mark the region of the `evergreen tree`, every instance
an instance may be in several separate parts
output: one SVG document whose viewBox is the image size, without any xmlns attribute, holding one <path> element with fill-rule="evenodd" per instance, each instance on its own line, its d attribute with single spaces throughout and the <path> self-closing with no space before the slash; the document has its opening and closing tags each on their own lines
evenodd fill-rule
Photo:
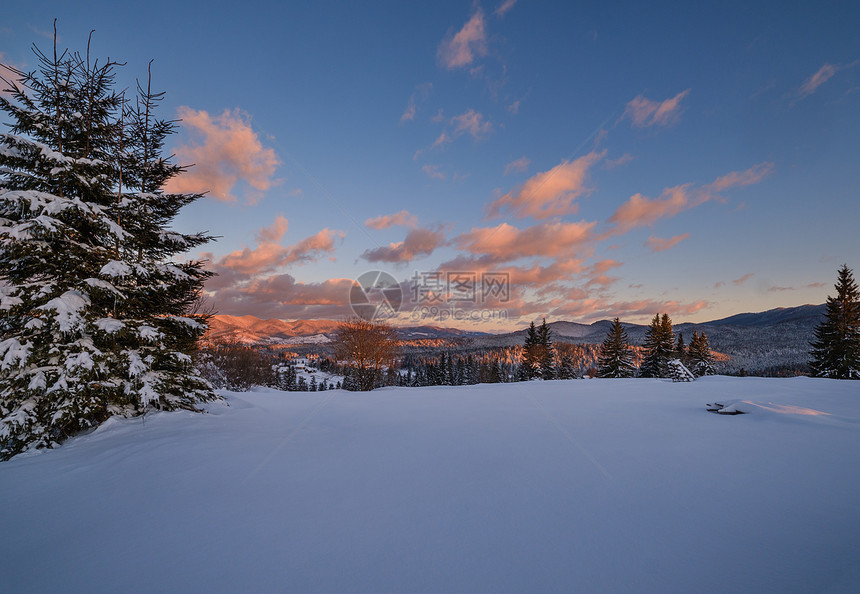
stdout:
<svg viewBox="0 0 860 594">
<path fill-rule="evenodd" d="M 569 350 L 565 349 L 559 354 L 559 362 L 556 377 L 559 379 L 572 379 L 576 378 L 576 372 L 572 356 Z"/>
<path fill-rule="evenodd" d="M 6 82 L 8 93 L 0 96 L 0 108 L 10 120 L 9 132 L 0 134 L 0 311 L 0 460 L 31 447 L 49 447 L 80 431 L 96 426 L 114 414 L 134 416 L 152 409 L 196 409 L 196 403 L 215 398 L 208 383 L 194 371 L 190 357 L 206 327 L 206 316 L 190 314 L 208 276 L 200 262 L 174 261 L 180 254 L 210 241 L 210 236 L 169 232 L 168 227 L 181 208 L 201 195 L 165 193 L 164 184 L 183 170 L 161 154 L 165 138 L 174 131 L 174 122 L 159 120 L 154 112 L 162 95 L 140 86 L 133 107 L 114 88 L 116 62 L 94 63 L 74 52 L 57 55 L 55 39 L 53 58 L 34 48 L 40 68 L 28 73 L 11 69 L 22 83 Z"/>
<path fill-rule="evenodd" d="M 620 322 L 619 318 L 615 318 L 605 339 L 601 345 L 598 362 L 598 377 L 605 378 L 619 378 L 632 377 L 635 373 L 635 366 L 633 362 L 633 356 L 626 331 Z"/>
<path fill-rule="evenodd" d="M 679 331 L 678 335 L 675 349 L 676 353 L 676 357 L 686 365 L 687 363 L 687 354 L 688 356 L 687 348 L 685 344 L 683 333 Z"/>
<path fill-rule="evenodd" d="M 644 345 L 646 352 L 640 370 L 641 377 L 664 378 L 669 376 L 668 361 L 674 358 L 675 347 L 671 321 L 667 313 L 661 317 L 658 313 L 652 320 L 646 335 Z"/>
<path fill-rule="evenodd" d="M 814 377 L 825 377 L 839 379 L 860 379 L 860 294 L 851 269 L 844 264 L 838 272 L 838 278 L 835 286 L 836 296 L 827 298 L 825 317 L 815 330 L 814 339 L 811 343 L 809 366 Z"/>
<path fill-rule="evenodd" d="M 694 331 L 691 343 L 688 352 L 689 364 L 694 375 L 698 377 L 715 374 L 715 370 L 713 366 L 713 357 L 706 334 L 703 332 L 700 336 Z"/>
<path fill-rule="evenodd" d="M 552 330 L 548 327 L 545 317 L 537 332 L 537 355 L 541 378 L 547 380 L 555 379 L 555 359 L 552 336 Z"/>
<path fill-rule="evenodd" d="M 522 350 L 522 359 L 519 372 L 519 379 L 523 381 L 527 381 L 532 379 L 537 376 L 540 364 L 539 351 L 538 353 L 539 341 L 537 330 L 533 321 L 527 331 Z"/>
</svg>

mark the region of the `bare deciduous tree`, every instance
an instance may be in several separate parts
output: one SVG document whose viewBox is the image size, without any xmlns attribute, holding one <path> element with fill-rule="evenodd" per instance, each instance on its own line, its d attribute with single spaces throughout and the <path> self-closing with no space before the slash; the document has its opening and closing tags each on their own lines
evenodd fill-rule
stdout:
<svg viewBox="0 0 860 594">
<path fill-rule="evenodd" d="M 351 318 L 341 323 L 336 332 L 335 343 L 335 351 L 337 358 L 348 366 L 355 381 L 355 388 L 361 391 L 369 391 L 381 382 L 384 368 L 394 366 L 400 353 L 399 340 L 393 327 L 385 323 L 369 321 L 358 318 Z"/>
</svg>

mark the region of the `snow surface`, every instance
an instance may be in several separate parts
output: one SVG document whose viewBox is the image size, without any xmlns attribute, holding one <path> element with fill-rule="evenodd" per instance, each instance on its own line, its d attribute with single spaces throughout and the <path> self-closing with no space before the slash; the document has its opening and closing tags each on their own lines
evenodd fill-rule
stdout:
<svg viewBox="0 0 860 594">
<path fill-rule="evenodd" d="M 212 403 L 208 414 L 158 413 L 131 420 L 111 419 L 94 433 L 71 440 L 58 450 L 18 457 L 0 467 L 0 592 L 424 592 L 810 592 L 860 592 L 860 383 L 851 381 L 707 377 L 690 383 L 640 379 L 573 380 L 461 387 L 389 388 L 367 393 L 262 391 L 225 395 L 229 404 Z M 734 403 L 748 414 L 719 416 L 704 410 L 707 402 Z"/>
</svg>

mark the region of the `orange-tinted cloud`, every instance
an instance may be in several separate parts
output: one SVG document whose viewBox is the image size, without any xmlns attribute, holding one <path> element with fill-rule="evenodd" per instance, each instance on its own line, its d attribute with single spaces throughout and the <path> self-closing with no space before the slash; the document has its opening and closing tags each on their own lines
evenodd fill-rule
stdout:
<svg viewBox="0 0 860 594">
<path fill-rule="evenodd" d="M 489 217 L 501 216 L 502 209 L 519 217 L 530 216 L 539 220 L 575 213 L 578 207 L 575 201 L 578 197 L 590 191 L 586 186 L 588 170 L 605 156 L 606 150 L 599 152 L 592 152 L 573 161 L 565 161 L 549 170 L 536 174 L 518 188 L 502 196 L 488 205 L 487 212 Z"/>
<path fill-rule="evenodd" d="M 393 243 L 389 245 L 367 250 L 360 256 L 369 262 L 407 263 L 413 260 L 417 257 L 429 255 L 438 247 L 445 244 L 445 237 L 441 227 L 431 229 L 421 228 L 415 228 L 410 231 L 402 242 Z"/>
<path fill-rule="evenodd" d="M 644 244 L 644 246 L 649 248 L 654 252 L 659 252 L 667 250 L 673 247 L 690 236 L 689 232 L 684 234 L 675 236 L 667 239 L 656 237 L 652 235 Z"/>
<path fill-rule="evenodd" d="M 288 229 L 288 221 L 283 215 L 277 215 L 275 221 L 271 226 L 260 229 L 257 235 L 258 242 L 279 242 Z"/>
<path fill-rule="evenodd" d="M 762 162 L 744 171 L 739 171 L 731 172 L 718 178 L 705 188 L 717 192 L 736 187 L 746 186 L 758 183 L 773 172 L 775 165 L 771 162 Z"/>
<path fill-rule="evenodd" d="M 506 165 L 504 169 L 504 175 L 507 175 L 513 173 L 523 172 L 527 170 L 531 162 L 531 160 L 525 156 L 523 156 L 511 162 Z"/>
<path fill-rule="evenodd" d="M 594 239 L 593 230 L 596 223 L 582 221 L 577 223 L 557 222 L 541 223 L 521 230 L 507 223 L 503 223 L 495 227 L 475 228 L 454 238 L 452 242 L 459 248 L 474 254 L 488 255 L 501 261 L 511 261 L 525 257 L 570 258 Z"/>
<path fill-rule="evenodd" d="M 610 218 L 609 222 L 618 226 L 620 230 L 625 231 L 638 226 L 650 225 L 663 218 L 671 217 L 695 204 L 690 195 L 691 183 L 663 190 L 660 198 L 652 199 L 638 193 L 634 195 L 626 202 L 620 206 Z"/>
<path fill-rule="evenodd" d="M 482 9 L 478 8 L 468 21 L 456 34 L 447 36 L 441 43 L 437 52 L 437 58 L 440 64 L 449 70 L 466 66 L 472 63 L 476 57 L 487 55 L 487 48 L 484 13 Z"/>
<path fill-rule="evenodd" d="M 251 275 L 268 272 L 289 264 L 303 263 L 317 260 L 326 255 L 333 253 L 336 248 L 336 240 L 344 238 L 345 233 L 341 231 L 334 231 L 326 228 L 315 234 L 306 238 L 293 245 L 286 247 L 274 242 L 266 241 L 262 242 L 254 249 L 246 248 L 232 252 L 219 260 L 215 265 L 216 272 L 227 270 L 243 275 Z M 262 230 L 260 234 L 273 233 L 270 228 Z"/>
<path fill-rule="evenodd" d="M 814 93 L 817 89 L 819 87 L 826 82 L 836 74 L 838 68 L 826 62 L 820 69 L 803 83 L 798 91 L 802 99 Z"/>
<path fill-rule="evenodd" d="M 736 171 L 717 178 L 714 182 L 701 188 L 695 188 L 691 183 L 664 189 L 659 198 L 652 199 L 638 193 L 633 196 L 618 208 L 608 221 L 617 226 L 613 233 L 624 232 L 636 227 L 650 225 L 661 219 L 673 217 L 679 213 L 704 203 L 714 198 L 716 192 L 758 183 L 773 171 L 773 163 L 763 162 L 743 171 Z"/>
<path fill-rule="evenodd" d="M 257 134 L 250 125 L 250 117 L 239 110 L 226 110 L 219 116 L 212 117 L 208 112 L 183 106 L 178 111 L 182 126 L 194 138 L 190 144 L 179 146 L 175 151 L 179 162 L 194 164 L 185 173 L 170 180 L 166 186 L 168 191 L 180 193 L 191 193 L 208 192 L 209 196 L 222 201 L 234 201 L 238 198 L 231 193 L 236 184 L 242 181 L 258 192 L 268 191 L 276 181 L 273 177 L 280 162 L 273 149 L 264 147 Z"/>
<path fill-rule="evenodd" d="M 402 210 L 398 212 L 390 215 L 383 215 L 365 220 L 365 224 L 367 227 L 379 230 L 385 229 L 395 225 L 410 227 L 415 227 L 417 224 L 417 217 L 406 210 Z"/>
<path fill-rule="evenodd" d="M 13 64 L 6 60 L 4 53 L 0 51 L 0 96 L 9 97 L 11 96 L 10 90 L 12 85 L 22 86 L 22 72 Z"/>
<path fill-rule="evenodd" d="M 211 292 L 213 304 L 220 313 L 238 315 L 253 315 L 263 319 L 277 318 L 286 319 L 336 319 L 350 315 L 349 291 L 354 280 L 341 278 L 331 279 L 318 283 L 301 283 L 289 274 L 279 274 L 243 283 L 236 284 Z"/>
<path fill-rule="evenodd" d="M 680 115 L 681 101 L 689 94 L 690 88 L 673 97 L 662 101 L 652 101 L 640 95 L 630 101 L 620 119 L 629 118 L 635 126 L 642 128 L 657 125 L 664 126 L 675 122 Z"/>
<path fill-rule="evenodd" d="M 501 18 L 515 6 L 517 0 L 504 0 L 497 8 L 494 12 L 495 15 Z"/>
<path fill-rule="evenodd" d="M 467 132 L 474 138 L 480 138 L 492 132 L 493 128 L 492 124 L 480 113 L 472 109 L 470 109 L 462 114 L 452 117 L 451 122 L 454 127 L 453 133 L 455 137 Z"/>
<path fill-rule="evenodd" d="M 733 284 L 737 286 L 741 285 L 754 276 L 754 273 L 747 273 L 741 277 L 732 281 Z"/>
</svg>

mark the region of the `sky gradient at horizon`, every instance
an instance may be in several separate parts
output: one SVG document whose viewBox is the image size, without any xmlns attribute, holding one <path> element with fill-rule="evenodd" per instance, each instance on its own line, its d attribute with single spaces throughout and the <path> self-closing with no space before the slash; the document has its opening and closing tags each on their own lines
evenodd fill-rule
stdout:
<svg viewBox="0 0 860 594">
<path fill-rule="evenodd" d="M 692 4 L 617 2 L 581 3 L 498 0 L 491 2 L 261 3 L 200 7 L 159 1 L 126 7 L 104 2 L 32 2 L 7 6 L 0 29 L 0 61 L 26 70 L 34 67 L 31 44 L 49 49 L 53 17 L 57 18 L 61 46 L 84 52 L 89 29 L 95 29 L 91 54 L 123 61 L 119 86 L 132 86 L 152 58 L 153 86 L 166 91 L 161 117 L 182 119 L 179 133 L 167 143 L 179 162 L 196 164 L 171 189 L 210 192 L 175 221 L 182 231 L 206 230 L 222 238 L 205 249 L 219 276 L 207 285 L 220 313 L 288 319 L 348 316 L 351 281 L 368 270 L 385 270 L 407 286 L 415 274 L 509 272 L 510 299 L 449 303 L 468 312 L 505 310 L 507 318 L 456 324 L 486 331 L 520 327 L 537 318 L 589 322 L 616 316 L 639 323 L 666 311 L 677 321 L 703 321 L 746 312 L 825 301 L 841 263 L 860 268 L 860 166 L 860 40 L 856 34 L 860 6 L 855 2 L 729 2 Z"/>
</svg>

